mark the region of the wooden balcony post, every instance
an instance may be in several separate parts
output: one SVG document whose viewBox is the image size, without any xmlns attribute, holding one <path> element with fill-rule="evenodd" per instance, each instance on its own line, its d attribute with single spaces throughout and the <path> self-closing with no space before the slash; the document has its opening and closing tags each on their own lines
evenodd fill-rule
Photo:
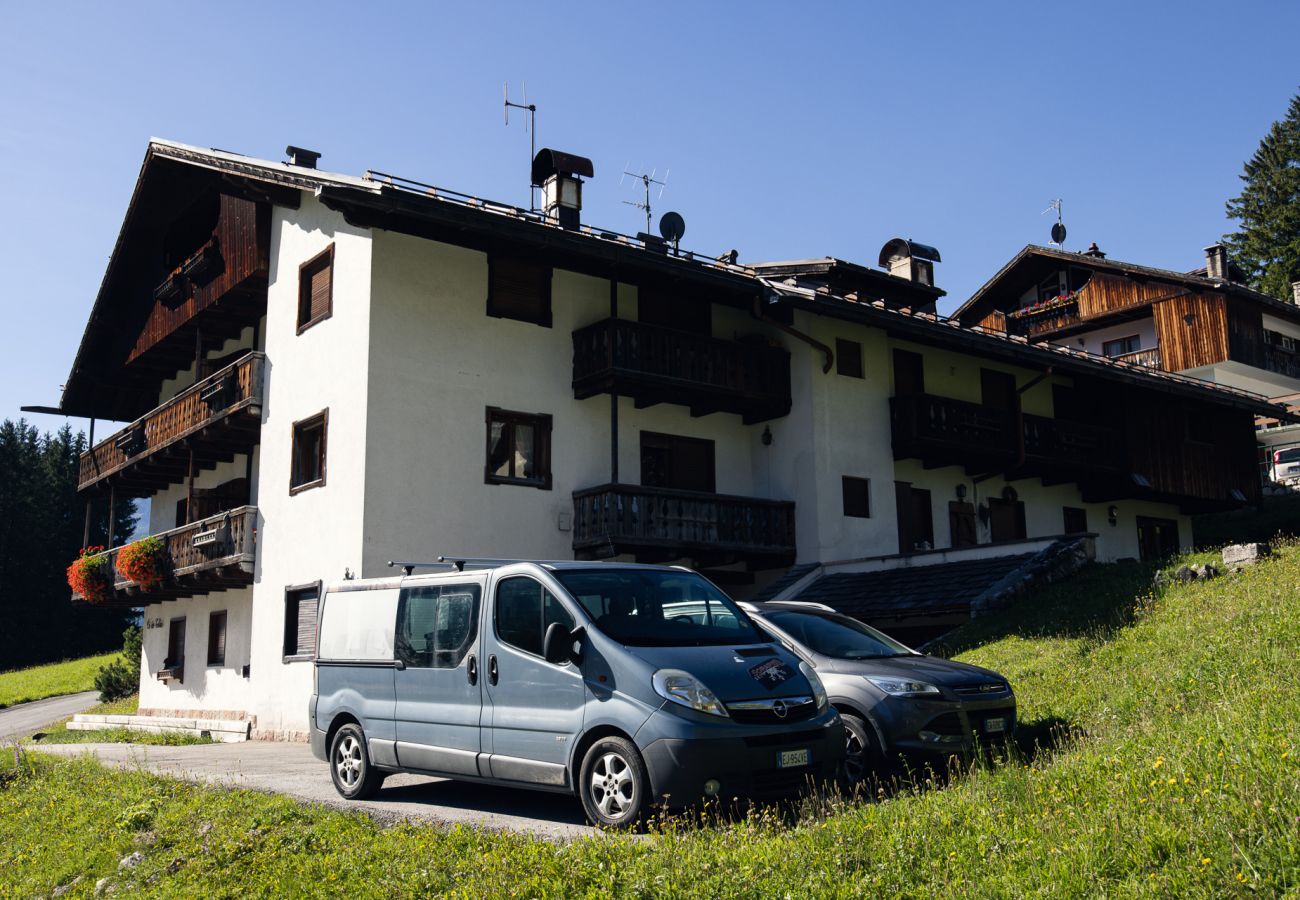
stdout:
<svg viewBox="0 0 1300 900">
<path fill-rule="evenodd" d="M 189 524 L 194 521 L 193 514 L 194 486 L 194 451 L 192 443 L 188 455 L 187 494 L 185 524 Z"/>
<path fill-rule="evenodd" d="M 82 548 L 89 547 L 91 522 L 91 499 L 88 497 L 85 504 L 84 522 Z"/>
<path fill-rule="evenodd" d="M 115 533 L 115 485 L 110 485 L 108 512 L 107 539 L 107 547 L 111 549 L 114 545 Z"/>
</svg>

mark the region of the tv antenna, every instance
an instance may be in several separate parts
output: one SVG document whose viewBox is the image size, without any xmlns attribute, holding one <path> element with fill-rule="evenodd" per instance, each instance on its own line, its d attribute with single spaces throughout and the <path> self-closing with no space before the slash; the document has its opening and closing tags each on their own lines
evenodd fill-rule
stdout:
<svg viewBox="0 0 1300 900">
<path fill-rule="evenodd" d="M 1062 220 L 1062 200 L 1059 198 L 1051 202 L 1048 208 L 1043 211 L 1040 215 L 1055 210 L 1057 215 L 1057 222 L 1051 227 L 1051 242 L 1058 246 L 1062 246 L 1066 238 L 1067 232 Z"/>
<path fill-rule="evenodd" d="M 622 200 L 624 204 L 630 205 L 641 210 L 645 213 L 646 221 L 645 233 L 649 234 L 651 230 L 652 217 L 651 204 L 651 185 L 659 185 L 659 192 L 655 199 L 661 199 L 663 191 L 666 186 L 670 171 L 666 170 L 663 181 L 655 179 L 656 169 L 648 173 L 635 173 L 625 168 L 623 176 L 642 181 L 644 192 L 644 201 Z M 622 177 L 619 184 L 623 183 Z"/>
<path fill-rule="evenodd" d="M 529 172 L 536 155 L 536 132 L 535 125 L 536 105 L 528 103 L 526 93 L 526 83 L 521 83 L 523 103 L 510 102 L 507 81 L 503 85 L 505 125 L 509 126 L 509 111 L 511 107 L 523 110 L 527 113 L 524 129 L 530 134 Z M 530 173 L 530 212 L 536 211 L 535 193 L 537 185 L 533 183 Z"/>
</svg>

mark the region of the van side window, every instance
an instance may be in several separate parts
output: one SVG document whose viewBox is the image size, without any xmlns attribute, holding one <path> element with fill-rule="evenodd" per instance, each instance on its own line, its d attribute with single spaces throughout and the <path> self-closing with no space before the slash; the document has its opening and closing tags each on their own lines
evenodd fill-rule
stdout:
<svg viewBox="0 0 1300 900">
<path fill-rule="evenodd" d="M 556 597 L 534 580 L 524 577 L 505 578 L 496 588 L 495 620 L 497 636 L 502 642 L 537 656 L 542 656 L 544 634 L 549 625 L 556 622 L 571 630 L 576 626 L 573 618 Z"/>
<path fill-rule="evenodd" d="M 449 585 L 430 585 L 403 589 L 400 594 L 395 641 L 396 656 L 408 666 L 418 668 L 458 668 L 477 636 L 478 611 L 481 589 L 478 584 L 453 584 Z"/>
</svg>

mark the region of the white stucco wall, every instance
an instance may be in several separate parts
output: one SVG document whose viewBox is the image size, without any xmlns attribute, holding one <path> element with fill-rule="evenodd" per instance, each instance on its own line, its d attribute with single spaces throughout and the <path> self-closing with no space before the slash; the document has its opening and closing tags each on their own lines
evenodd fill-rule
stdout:
<svg viewBox="0 0 1300 900">
<path fill-rule="evenodd" d="M 259 534 L 253 608 L 252 705 L 260 733 L 304 732 L 313 676 L 311 662 L 283 662 L 284 593 L 287 586 L 340 578 L 346 569 L 360 570 L 365 472 L 371 264 L 370 232 L 347 225 L 342 218 L 305 193 L 299 210 L 276 207 L 272 219 L 271 260 L 264 345 L 267 355 L 258 475 Z M 328 408 L 325 485 L 290 495 L 292 424 Z M 334 243 L 333 315 L 297 335 L 298 278 L 300 265 Z"/>
<path fill-rule="evenodd" d="M 141 709 L 187 711 L 202 709 L 238 712 L 250 710 L 253 696 L 252 682 L 241 671 L 251 658 L 253 588 L 244 588 L 152 604 L 144 608 L 143 618 L 146 624 L 161 619 L 161 627 L 145 627 L 142 636 L 142 661 L 139 705 Z M 186 621 L 184 683 L 159 681 L 154 674 L 162 668 L 167 652 L 170 620 L 183 617 Z M 207 666 L 210 614 L 218 611 L 227 612 L 225 658 L 221 666 Z"/>
<path fill-rule="evenodd" d="M 1052 343 L 1088 352 L 1097 355 L 1104 355 L 1103 346 L 1105 342 L 1133 335 L 1138 335 L 1141 350 L 1158 349 L 1158 340 L 1153 317 L 1149 315 L 1144 318 L 1106 327 L 1054 341 Z"/>
</svg>

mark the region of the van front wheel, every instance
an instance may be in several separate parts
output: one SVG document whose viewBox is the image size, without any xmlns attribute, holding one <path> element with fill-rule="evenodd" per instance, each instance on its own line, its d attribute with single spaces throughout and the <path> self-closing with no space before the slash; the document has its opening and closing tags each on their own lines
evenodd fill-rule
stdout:
<svg viewBox="0 0 1300 900">
<path fill-rule="evenodd" d="M 638 823 L 646 810 L 649 791 L 649 777 L 643 760 L 633 742 L 619 737 L 609 737 L 598 741 L 587 751 L 580 770 L 579 792 L 587 817 L 592 824 L 612 828 L 628 828 Z"/>
<path fill-rule="evenodd" d="M 384 774 L 374 768 L 369 759 L 364 733 L 359 725 L 349 723 L 340 727 L 334 736 L 329 757 L 332 780 L 339 794 L 349 800 L 359 800 L 369 798 L 377 792 L 384 779 Z"/>
</svg>

